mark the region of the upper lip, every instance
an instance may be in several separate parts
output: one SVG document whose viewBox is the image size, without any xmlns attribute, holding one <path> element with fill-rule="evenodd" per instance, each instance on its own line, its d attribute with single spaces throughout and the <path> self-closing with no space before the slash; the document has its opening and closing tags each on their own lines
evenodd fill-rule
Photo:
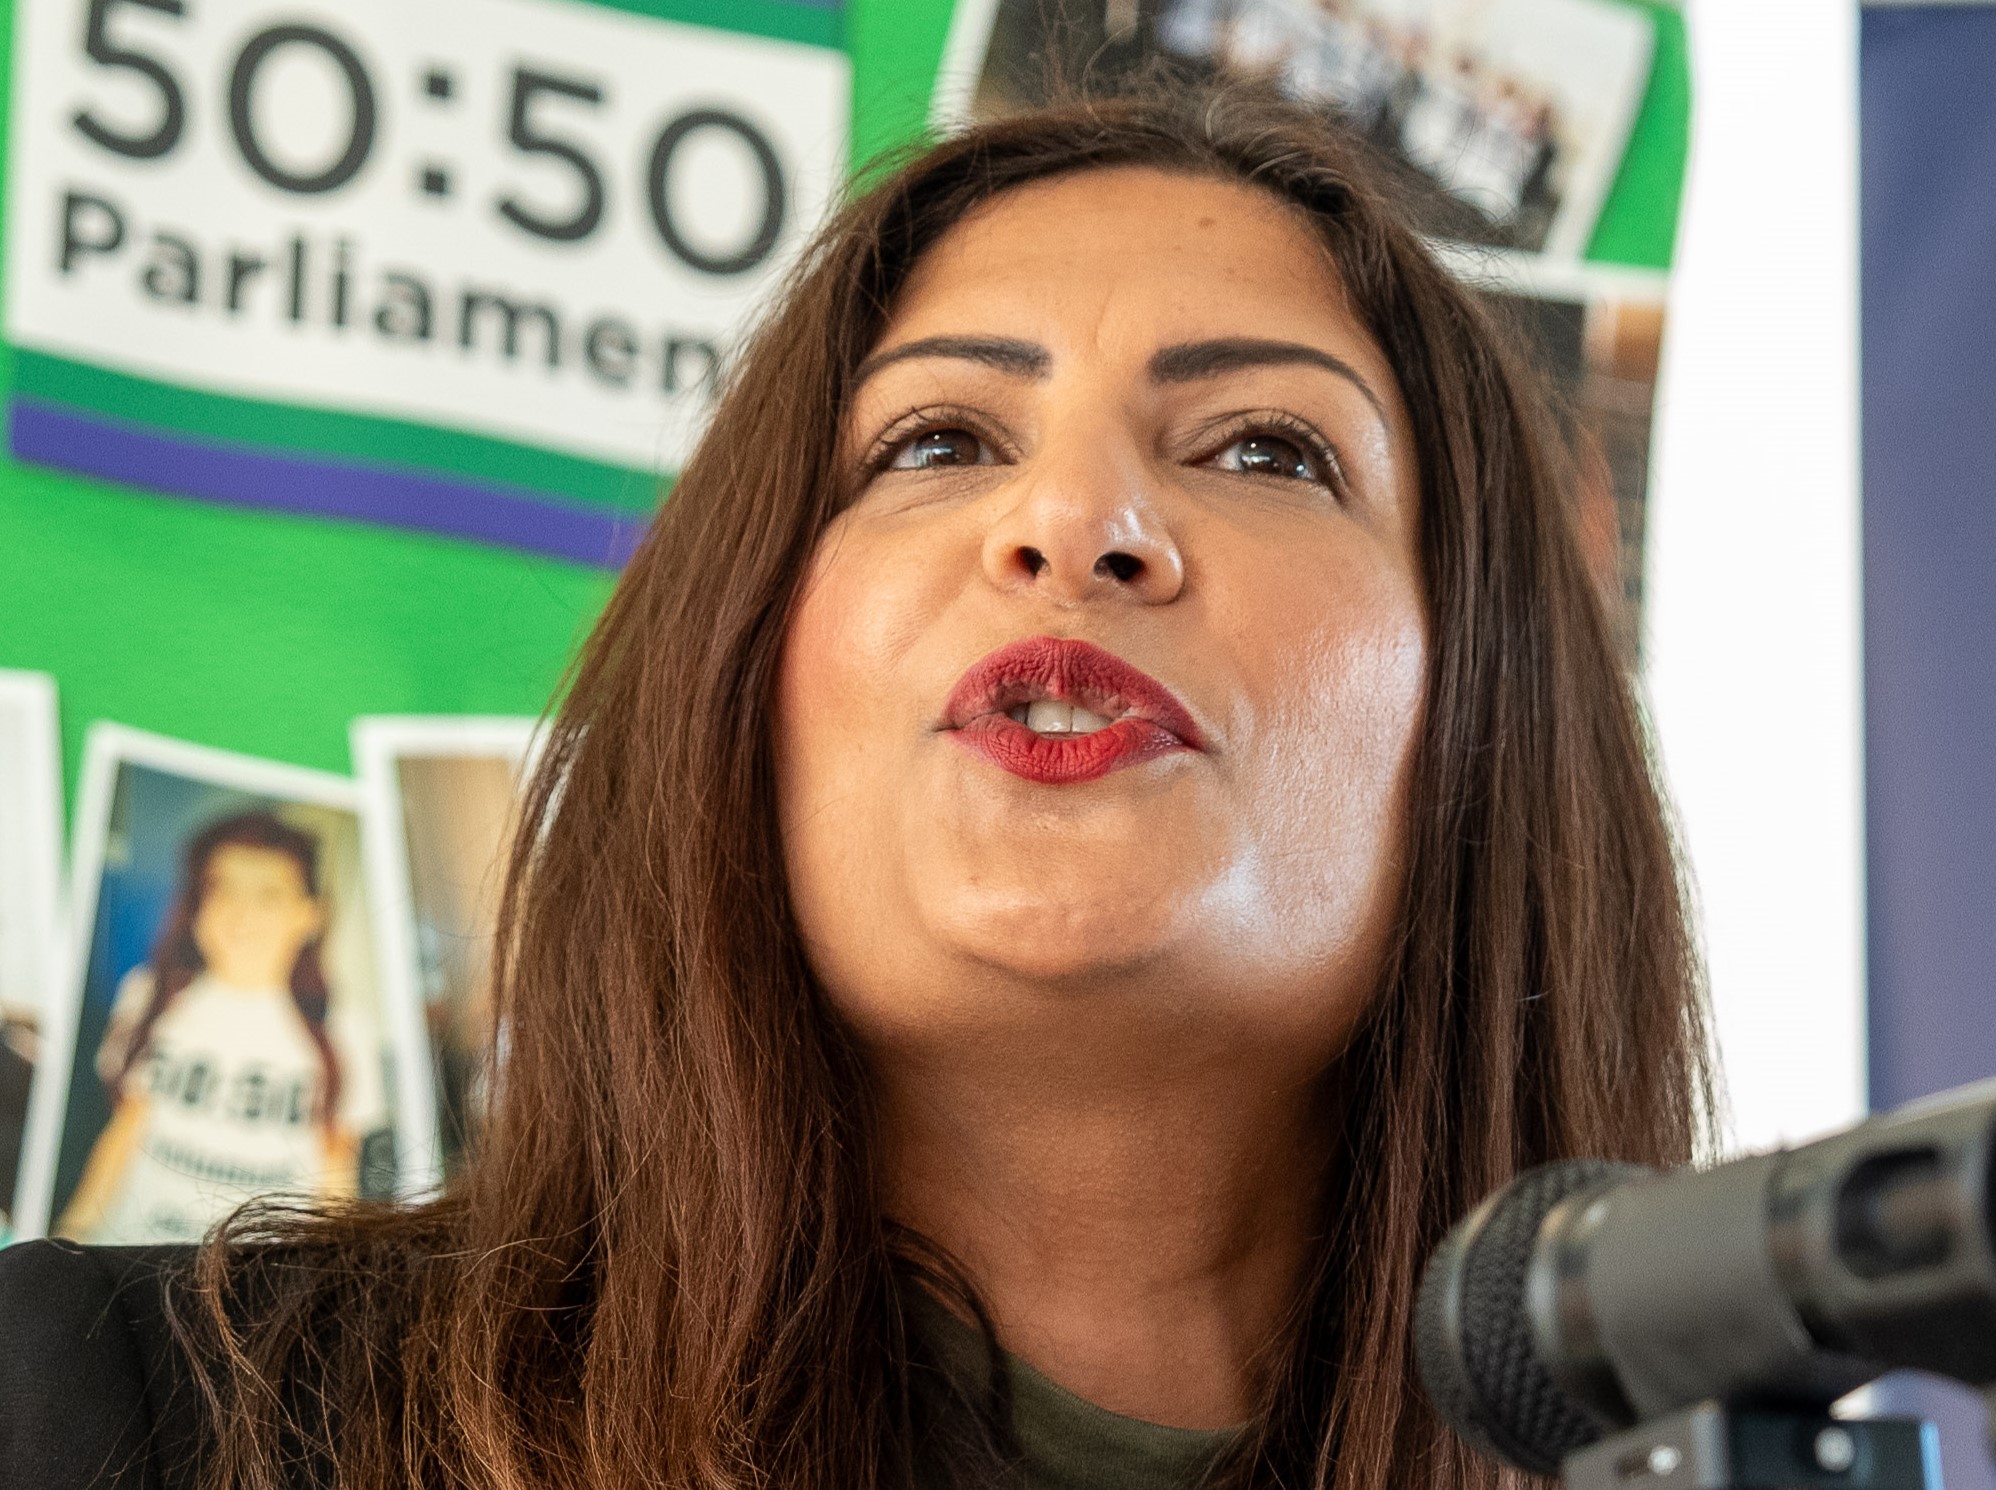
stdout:
<svg viewBox="0 0 1996 1490">
<path fill-rule="evenodd" d="M 1204 749 L 1203 738 L 1190 713 L 1168 687 L 1105 649 L 1085 641 L 1039 636 L 1008 643 L 971 666 L 954 686 L 944 709 L 943 729 L 959 729 L 982 717 L 1002 713 L 1022 703 L 1049 700 L 1071 703 L 1114 720 L 1129 717 L 1150 721 L 1194 749 Z"/>
</svg>

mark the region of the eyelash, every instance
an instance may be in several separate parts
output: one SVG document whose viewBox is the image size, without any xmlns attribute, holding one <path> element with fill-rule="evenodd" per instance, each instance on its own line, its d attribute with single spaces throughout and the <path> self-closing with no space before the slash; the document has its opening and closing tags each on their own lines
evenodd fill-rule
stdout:
<svg viewBox="0 0 1996 1490">
<path fill-rule="evenodd" d="M 1274 435 L 1296 443 L 1323 471 L 1323 482 L 1342 499 L 1349 490 L 1344 465 L 1338 451 L 1313 425 L 1295 416 L 1273 409 L 1235 415 L 1223 422 L 1217 435 L 1208 439 L 1200 463 L 1209 462 L 1236 443 L 1260 435 Z M 994 435 L 984 420 L 966 407 L 936 404 L 910 411 L 897 419 L 872 443 L 862 466 L 868 478 L 882 474 L 909 443 L 938 430 L 961 429 L 988 443 L 1002 458 L 1010 453 L 1010 444 Z"/>
<path fill-rule="evenodd" d="M 942 430 L 962 429 L 988 444 L 1002 456 L 1011 453 L 1010 445 L 992 433 L 985 421 L 969 409 L 951 405 L 932 405 L 910 411 L 896 419 L 874 442 L 864 459 L 863 468 L 869 477 L 883 473 L 905 447 L 926 434 Z"/>
<path fill-rule="evenodd" d="M 1260 435 L 1273 435 L 1295 443 L 1321 470 L 1323 483 L 1342 499 L 1349 489 L 1343 462 L 1336 448 L 1312 425 L 1296 416 L 1275 410 L 1261 410 L 1231 416 L 1220 425 L 1218 434 L 1206 442 L 1207 453 L 1201 461 L 1210 461 L 1235 444 Z"/>
</svg>

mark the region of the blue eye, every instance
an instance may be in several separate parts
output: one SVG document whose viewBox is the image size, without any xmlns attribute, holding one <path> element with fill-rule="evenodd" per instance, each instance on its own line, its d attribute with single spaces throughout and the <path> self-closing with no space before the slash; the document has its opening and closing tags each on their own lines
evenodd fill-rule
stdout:
<svg viewBox="0 0 1996 1490">
<path fill-rule="evenodd" d="M 991 463 L 989 450 L 977 436 L 961 428 L 943 428 L 926 431 L 910 439 L 896 450 L 887 465 L 888 470 L 923 470 L 956 466 L 971 466 Z"/>
<path fill-rule="evenodd" d="M 1249 474 L 1323 483 L 1327 479 L 1314 456 L 1291 439 L 1268 433 L 1256 433 L 1235 440 L 1214 456 L 1214 462 L 1220 469 Z"/>
</svg>

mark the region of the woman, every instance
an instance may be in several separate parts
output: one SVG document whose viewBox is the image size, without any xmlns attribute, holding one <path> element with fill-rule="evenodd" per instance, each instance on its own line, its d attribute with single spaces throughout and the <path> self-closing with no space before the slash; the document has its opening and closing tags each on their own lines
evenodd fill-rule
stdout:
<svg viewBox="0 0 1996 1490">
<path fill-rule="evenodd" d="M 457 1483 L 489 1487 L 1385 1486 L 1490 1484 L 1419 1401 L 1407 1318 L 1422 1259 L 1457 1215 L 1524 1164 L 1580 1152 L 1675 1161 L 1691 1147 L 1702 1044 L 1676 870 L 1624 678 L 1577 550 L 1544 403 L 1471 297 L 1437 267 L 1357 147 L 1273 99 L 1184 94 L 1026 115 L 939 145 L 868 190 L 824 231 L 755 343 L 586 649 L 533 791 L 506 907 L 498 989 L 510 1041 L 479 1159 L 444 1199 L 409 1211 L 243 1219 L 202 1256 L 170 1345 L 155 1270 L 120 1293 L 140 1355 L 192 1359 L 219 1426 L 196 1447 L 213 1485 Z M 41 1257 L 15 1274 L 80 1281 L 91 1261 Z M 78 1317 L 99 1318 L 110 1284 L 69 1282 Z"/>
<path fill-rule="evenodd" d="M 248 1195 L 281 1191 L 335 1197 L 353 1192 L 359 1145 L 342 1116 L 343 1068 L 327 1026 L 329 991 L 321 955 L 328 914 L 320 884 L 318 843 L 312 835 L 262 810 L 232 814 L 208 825 L 187 843 L 179 891 L 162 927 L 150 962 L 126 975 L 95 1062 L 112 1102 L 112 1117 L 98 1138 L 58 1227 L 59 1235 L 97 1243 L 193 1241 Z"/>
</svg>

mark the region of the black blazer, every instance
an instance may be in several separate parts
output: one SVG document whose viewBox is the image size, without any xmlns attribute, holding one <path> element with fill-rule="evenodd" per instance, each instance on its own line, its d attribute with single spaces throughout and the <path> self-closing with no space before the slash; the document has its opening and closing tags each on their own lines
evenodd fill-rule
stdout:
<svg viewBox="0 0 1996 1490">
<path fill-rule="evenodd" d="M 167 1279 L 189 1267 L 193 1248 L 86 1248 L 63 1242 L 37 1241 L 0 1249 L 0 1488 L 25 1490 L 193 1490 L 201 1445 L 202 1411 L 187 1360 L 175 1343 L 165 1316 Z"/>
</svg>

